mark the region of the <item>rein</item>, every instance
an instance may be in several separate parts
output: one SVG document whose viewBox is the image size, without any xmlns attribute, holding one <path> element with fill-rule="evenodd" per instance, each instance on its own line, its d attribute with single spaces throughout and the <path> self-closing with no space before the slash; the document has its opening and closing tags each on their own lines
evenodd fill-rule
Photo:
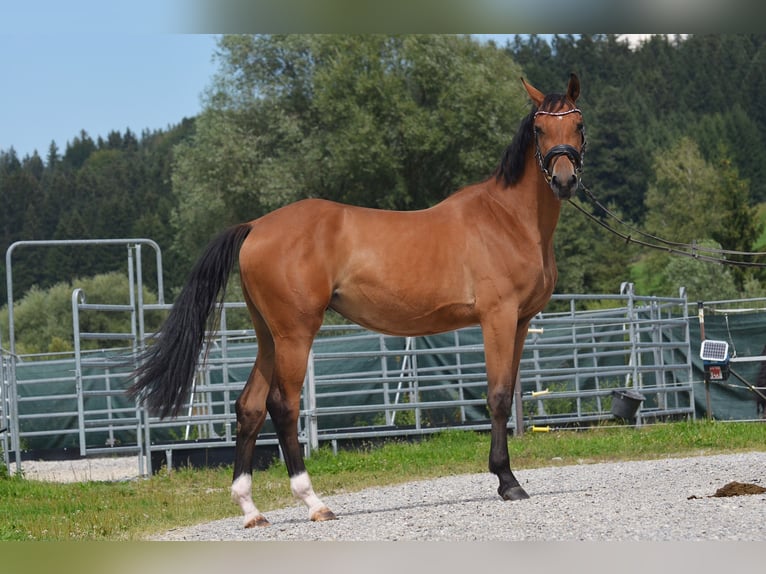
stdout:
<svg viewBox="0 0 766 574">
<path fill-rule="evenodd" d="M 695 244 L 672 242 L 640 230 L 624 221 L 595 198 L 594 194 L 581 182 L 581 188 L 590 202 L 629 231 L 640 236 L 652 241 L 652 242 L 635 239 L 632 234 L 619 231 L 613 227 L 607 222 L 587 211 L 580 205 L 572 201 L 569 202 L 579 211 L 608 231 L 624 240 L 626 244 L 630 243 L 663 251 L 671 254 L 685 256 L 703 261 L 733 266 L 762 268 L 766 268 L 766 263 L 762 263 L 750 261 L 738 261 L 726 259 L 725 255 L 731 255 L 753 257 L 766 256 L 766 252 L 751 252 L 728 250 L 702 246 Z"/>
<path fill-rule="evenodd" d="M 547 182 L 550 184 L 552 177 L 550 171 L 551 165 L 556 158 L 562 156 L 566 156 L 574 166 L 578 177 L 581 173 L 583 168 L 583 158 L 586 147 L 586 142 L 584 134 L 582 148 L 578 150 L 572 146 L 564 144 L 554 146 L 543 156 L 539 146 L 537 132 L 535 132 L 535 144 L 536 150 L 535 155 L 541 170 Z M 539 111 L 535 112 L 534 117 L 541 115 L 560 117 L 574 113 L 582 113 L 580 109 L 576 107 L 568 110 L 559 112 Z"/>
</svg>

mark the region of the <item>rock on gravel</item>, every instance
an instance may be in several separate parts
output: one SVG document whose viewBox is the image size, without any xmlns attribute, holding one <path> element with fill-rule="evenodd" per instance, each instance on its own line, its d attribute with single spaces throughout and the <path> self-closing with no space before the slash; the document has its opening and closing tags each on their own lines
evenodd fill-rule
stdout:
<svg viewBox="0 0 766 574">
<path fill-rule="evenodd" d="M 496 494 L 496 478 L 488 473 L 445 477 L 388 487 L 367 489 L 356 493 L 322 497 L 339 518 L 332 522 L 310 523 L 305 507 L 298 505 L 265 513 L 272 523 L 271 527 L 245 529 L 234 505 L 231 518 L 185 528 L 180 528 L 155 536 L 154 540 L 239 541 L 275 541 L 290 540 L 313 541 L 572 541 L 766 541 L 766 494 L 720 498 L 712 497 L 719 488 L 733 481 L 766 486 L 766 451 L 725 455 L 602 464 L 586 464 L 516 471 L 517 477 L 531 496 L 527 501 L 503 502 Z"/>
</svg>

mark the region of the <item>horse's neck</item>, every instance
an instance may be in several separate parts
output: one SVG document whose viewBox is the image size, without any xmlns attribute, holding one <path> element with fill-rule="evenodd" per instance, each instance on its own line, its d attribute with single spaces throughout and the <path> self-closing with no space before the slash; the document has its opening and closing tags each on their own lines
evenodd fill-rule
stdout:
<svg viewBox="0 0 766 574">
<path fill-rule="evenodd" d="M 555 195 L 549 184 L 540 176 L 536 194 L 537 196 L 537 216 L 541 234 L 551 241 L 559 220 L 561 208 L 561 201 Z"/>
<path fill-rule="evenodd" d="M 561 207 L 561 201 L 555 197 L 554 193 L 538 169 L 529 169 L 518 183 L 509 187 L 505 187 L 493 180 L 494 188 L 490 192 L 494 199 L 503 206 L 508 213 L 517 221 L 534 228 L 539 235 L 542 243 L 549 244 L 552 240 L 559 218 Z"/>
</svg>

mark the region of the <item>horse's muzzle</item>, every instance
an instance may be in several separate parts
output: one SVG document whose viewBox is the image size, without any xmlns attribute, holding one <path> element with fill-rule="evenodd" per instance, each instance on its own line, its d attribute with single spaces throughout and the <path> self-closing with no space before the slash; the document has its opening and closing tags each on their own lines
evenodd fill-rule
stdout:
<svg viewBox="0 0 766 574">
<path fill-rule="evenodd" d="M 548 179 L 549 183 L 557 198 L 561 200 L 569 199 L 575 194 L 579 184 L 579 174 L 582 168 L 582 153 L 572 146 L 568 145 L 557 145 L 550 149 L 541 160 L 541 166 Z M 566 158 L 566 162 L 557 161 Z"/>
<path fill-rule="evenodd" d="M 559 177 L 554 173 L 550 181 L 550 186 L 556 196 L 560 200 L 567 200 L 574 196 L 579 186 L 579 179 L 576 173 L 574 173 L 569 176 Z"/>
</svg>

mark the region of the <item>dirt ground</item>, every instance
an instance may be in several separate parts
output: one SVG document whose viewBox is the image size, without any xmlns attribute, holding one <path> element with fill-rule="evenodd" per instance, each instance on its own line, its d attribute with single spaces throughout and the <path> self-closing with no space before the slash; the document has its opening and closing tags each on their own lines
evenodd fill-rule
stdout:
<svg viewBox="0 0 766 574">
<path fill-rule="evenodd" d="M 57 461 L 22 461 L 21 465 L 23 476 L 28 479 L 55 482 L 119 481 L 135 479 L 139 476 L 139 461 L 137 456 L 124 457 L 92 458 Z M 11 462 L 8 473 L 15 474 L 16 470 L 16 464 Z"/>
</svg>

